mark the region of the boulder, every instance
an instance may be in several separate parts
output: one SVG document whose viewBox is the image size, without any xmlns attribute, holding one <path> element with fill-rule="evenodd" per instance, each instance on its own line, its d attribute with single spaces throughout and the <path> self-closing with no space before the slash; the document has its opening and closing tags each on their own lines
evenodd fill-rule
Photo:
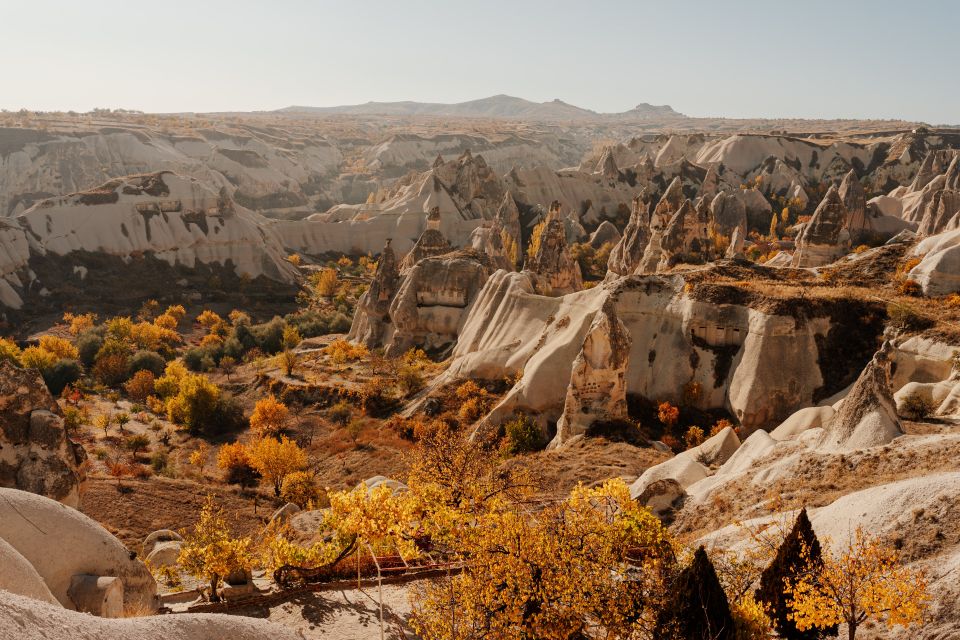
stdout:
<svg viewBox="0 0 960 640">
<path fill-rule="evenodd" d="M 123 601 L 123 583 L 119 578 L 81 574 L 72 576 L 68 594 L 78 611 L 105 618 L 118 618 L 123 617 L 124 610 Z"/>
<path fill-rule="evenodd" d="M 913 248 L 910 254 L 922 256 L 921 261 L 909 273 L 909 278 L 919 283 L 925 295 L 932 296 L 946 295 L 960 291 L 960 229 L 954 229 L 924 239 Z"/>
<path fill-rule="evenodd" d="M 890 343 L 885 343 L 865 368 L 842 403 L 834 418 L 826 427 L 818 445 L 819 450 L 836 452 L 857 450 L 884 445 L 903 434 L 890 387 L 890 374 L 892 350 Z"/>
<path fill-rule="evenodd" d="M 792 439 L 810 429 L 825 427 L 834 418 L 835 410 L 830 406 L 816 406 L 798 410 L 779 425 L 769 434 L 773 439 L 779 441 Z"/>
<path fill-rule="evenodd" d="M 145 558 L 146 562 L 151 568 L 155 569 L 163 567 L 172 567 L 179 564 L 179 557 L 182 547 L 182 541 L 171 540 L 156 543 L 153 547 L 150 553 Z"/>
<path fill-rule="evenodd" d="M 78 505 L 84 477 L 82 466 L 85 456 L 82 447 L 68 439 L 60 409 L 48 390 L 38 371 L 18 368 L 8 361 L 0 361 L 0 486 L 23 490 L 48 497 L 74 507 Z"/>
<path fill-rule="evenodd" d="M 657 517 L 663 517 L 678 505 L 687 494 L 683 487 L 674 479 L 667 478 L 650 483 L 635 499 L 640 505 L 648 507 Z"/>
<path fill-rule="evenodd" d="M 697 446 L 691 448 L 680 454 L 688 456 L 706 466 L 722 465 L 737 451 L 741 444 L 739 439 L 732 427 L 727 427 Z"/>
<path fill-rule="evenodd" d="M 276 510 L 272 515 L 269 522 L 277 522 L 284 523 L 288 522 L 290 518 L 301 511 L 300 507 L 293 503 L 287 503 Z"/>
<path fill-rule="evenodd" d="M 163 542 L 183 542 L 183 537 L 178 533 L 169 529 L 162 529 L 150 533 L 144 540 L 141 547 L 141 557 L 148 558 L 157 545 Z"/>
<path fill-rule="evenodd" d="M 630 487 L 631 497 L 636 501 L 653 483 L 664 480 L 674 480 L 680 488 L 685 489 L 696 482 L 705 478 L 709 475 L 708 469 L 689 456 L 680 454 L 671 459 L 647 469 Z"/>
<path fill-rule="evenodd" d="M 45 497 L 13 489 L 0 488 L 0 536 L 30 562 L 45 582 L 53 595 L 64 607 L 74 609 L 76 605 L 68 594 L 74 575 L 88 575 L 119 578 L 123 583 L 124 614 L 151 612 L 157 608 L 156 583 L 144 563 L 137 559 L 113 536 L 100 525 L 78 511 Z"/>
<path fill-rule="evenodd" d="M 25 558 L 14 548 L 2 538 L 0 538 L 0 591 L 6 591 L 59 606 L 61 605 L 52 594 L 43 579 L 29 561 Z"/>
</svg>

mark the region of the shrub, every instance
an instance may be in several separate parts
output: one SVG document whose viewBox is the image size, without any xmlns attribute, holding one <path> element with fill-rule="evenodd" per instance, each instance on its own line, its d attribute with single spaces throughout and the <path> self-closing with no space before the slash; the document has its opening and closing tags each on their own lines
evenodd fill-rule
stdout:
<svg viewBox="0 0 960 640">
<path fill-rule="evenodd" d="M 357 344 L 343 339 L 339 339 L 330 343 L 323 351 L 325 352 L 335 364 L 343 364 L 349 361 L 358 360 L 369 355 L 367 347 L 361 344 Z"/>
<path fill-rule="evenodd" d="M 247 447 L 241 443 L 237 442 L 222 445 L 219 450 L 217 458 L 217 465 L 224 473 L 224 480 L 229 483 L 244 486 L 253 486 L 259 478 L 259 474 L 254 468 Z"/>
<path fill-rule="evenodd" d="M 63 359 L 76 360 L 79 356 L 78 351 L 74 345 L 67 340 L 56 336 L 46 335 L 39 338 L 39 348 L 54 355 L 58 359 Z"/>
<path fill-rule="evenodd" d="M 509 453 L 514 455 L 539 450 L 543 445 L 543 435 L 538 425 L 534 421 L 521 412 L 513 421 L 507 423 L 504 428 L 507 440 L 506 448 Z"/>
<path fill-rule="evenodd" d="M 156 352 L 144 350 L 140 350 L 133 354 L 129 360 L 129 370 L 131 375 L 141 371 L 147 371 L 152 373 L 154 377 L 162 376 L 167 364 L 163 357 Z"/>
<path fill-rule="evenodd" d="M 679 409 L 668 402 L 661 402 L 658 406 L 658 418 L 663 425 L 668 429 L 671 429 L 675 424 L 679 418 Z"/>
<path fill-rule="evenodd" d="M 220 389 L 205 376 L 197 374 L 188 374 L 180 381 L 178 393 L 167 401 L 166 407 L 168 419 L 172 422 L 185 425 L 192 433 L 199 433 L 212 422 L 219 403 L 221 393 Z"/>
<path fill-rule="evenodd" d="M 933 403 L 918 393 L 913 393 L 902 399 L 898 407 L 898 413 L 906 418 L 914 420 L 921 420 L 932 414 L 936 409 Z"/>
<path fill-rule="evenodd" d="M 136 460 L 137 456 L 140 451 L 148 448 L 150 444 L 150 438 L 144 434 L 136 434 L 128 437 L 125 442 L 126 448 L 131 451 L 132 458 Z"/>
<path fill-rule="evenodd" d="M 47 371 L 53 367 L 57 360 L 56 355 L 35 346 L 31 346 L 23 350 L 20 357 L 20 362 L 23 367 L 35 369 L 41 372 Z"/>
<path fill-rule="evenodd" d="M 327 410 L 327 416 L 330 421 L 337 425 L 344 426 L 350 421 L 353 411 L 349 404 L 345 401 L 341 400 Z"/>
<path fill-rule="evenodd" d="M 154 394 L 155 388 L 155 374 L 148 370 L 138 370 L 134 374 L 124 385 L 124 389 L 129 397 L 134 400 L 141 403 L 146 402 L 148 397 Z"/>
<path fill-rule="evenodd" d="M 887 307 L 887 314 L 891 324 L 894 328 L 906 331 L 924 330 L 933 324 L 930 320 L 917 313 L 912 307 L 900 304 L 890 303 Z"/>
<path fill-rule="evenodd" d="M 900 282 L 897 289 L 899 294 L 902 295 L 914 297 L 921 297 L 923 294 L 922 288 L 920 284 L 914 280 L 910 279 L 907 279 Z"/>
<path fill-rule="evenodd" d="M 711 429 L 709 433 L 710 437 L 715 436 L 728 427 L 733 427 L 732 423 L 726 419 L 720 419 L 714 425 Z"/>
<path fill-rule="evenodd" d="M 46 384 L 51 393 L 55 396 L 59 396 L 67 385 L 71 384 L 80 379 L 82 375 L 82 368 L 77 360 L 71 359 L 61 359 L 47 370 L 42 372 L 43 377 Z"/>
<path fill-rule="evenodd" d="M 172 475 L 172 469 L 169 463 L 169 457 L 166 451 L 158 450 L 151 455 L 150 461 L 151 467 L 156 474 L 168 476 Z"/>
<path fill-rule="evenodd" d="M 419 367 L 408 364 L 403 364 L 397 369 L 396 376 L 397 387 L 405 396 L 416 392 L 423 388 L 424 384 L 424 377 Z"/>
<path fill-rule="evenodd" d="M 75 345 L 78 351 L 80 362 L 88 369 L 92 367 L 96 359 L 97 355 L 103 346 L 104 342 L 103 338 L 94 330 L 89 330 L 82 333 L 76 340 Z"/>
<path fill-rule="evenodd" d="M 305 471 L 298 471 L 289 474 L 282 480 L 280 496 L 283 501 L 293 503 L 302 508 L 307 508 L 319 501 L 320 493 L 313 474 Z"/>
<path fill-rule="evenodd" d="M 688 449 L 698 446 L 705 441 L 703 429 L 697 426 L 690 426 L 684 434 L 684 443 Z"/>
<path fill-rule="evenodd" d="M 19 366 L 22 352 L 18 346 L 13 341 L 4 338 L 0 338 L 0 362 L 7 361 Z"/>
<path fill-rule="evenodd" d="M 253 443 L 248 450 L 253 468 L 257 470 L 266 481 L 273 485 L 275 495 L 279 498 L 283 480 L 291 473 L 305 469 L 307 465 L 306 454 L 295 442 L 283 437 L 280 441 L 273 438 L 263 438 Z"/>
<path fill-rule="evenodd" d="M 100 382 L 106 386 L 113 387 L 123 383 L 127 379 L 129 370 L 127 357 L 119 353 L 98 356 L 93 367 L 93 375 Z"/>
</svg>

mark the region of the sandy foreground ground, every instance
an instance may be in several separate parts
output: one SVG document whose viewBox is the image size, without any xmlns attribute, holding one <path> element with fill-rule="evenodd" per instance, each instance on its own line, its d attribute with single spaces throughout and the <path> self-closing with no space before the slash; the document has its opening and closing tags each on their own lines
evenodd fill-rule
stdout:
<svg viewBox="0 0 960 640">
<path fill-rule="evenodd" d="M 320 638 L 327 640 L 376 640 L 380 638 L 378 589 L 374 586 L 358 590 L 328 591 L 304 594 L 272 607 L 250 607 L 230 613 L 265 619 L 293 630 L 298 631 L 307 639 Z M 408 585 L 384 585 L 383 590 L 384 640 L 411 640 L 417 637 L 405 622 L 411 610 L 408 598 Z"/>
</svg>

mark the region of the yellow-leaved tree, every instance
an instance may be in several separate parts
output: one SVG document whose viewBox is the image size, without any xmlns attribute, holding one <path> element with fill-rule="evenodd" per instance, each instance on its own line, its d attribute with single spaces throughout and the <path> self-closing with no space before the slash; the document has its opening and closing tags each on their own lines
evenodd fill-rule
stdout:
<svg viewBox="0 0 960 640">
<path fill-rule="evenodd" d="M 847 624 L 849 640 L 853 640 L 860 625 L 870 619 L 885 623 L 888 627 L 907 626 L 921 621 L 928 602 L 927 579 L 923 573 L 903 566 L 897 551 L 882 544 L 878 538 L 869 536 L 859 527 L 839 556 L 824 555 L 822 570 L 817 574 L 805 575 L 787 586 L 791 595 L 792 619 L 799 630 L 842 624 Z"/>
<path fill-rule="evenodd" d="M 272 394 L 257 401 L 249 421 L 251 427 L 259 437 L 276 436 L 283 430 L 289 414 L 288 407 Z"/>
<path fill-rule="evenodd" d="M 192 530 L 184 533 L 184 539 L 178 559 L 179 564 L 189 573 L 199 579 L 204 579 L 210 581 L 210 601 L 219 601 L 219 585 L 224 578 L 234 571 L 250 569 L 251 563 L 251 540 L 247 537 L 235 537 L 227 523 L 222 507 L 216 507 L 210 496 L 201 510 L 199 519 Z"/>
<path fill-rule="evenodd" d="M 248 447 L 251 465 L 262 477 L 265 481 L 273 485 L 275 496 L 280 497 L 283 480 L 291 473 L 305 469 L 307 465 L 306 453 L 293 441 L 284 436 L 279 440 L 269 437 L 258 439 Z"/>
</svg>

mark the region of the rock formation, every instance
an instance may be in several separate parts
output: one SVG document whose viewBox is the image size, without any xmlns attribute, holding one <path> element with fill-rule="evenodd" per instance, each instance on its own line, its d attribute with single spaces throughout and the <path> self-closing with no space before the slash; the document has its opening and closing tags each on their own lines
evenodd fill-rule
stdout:
<svg viewBox="0 0 960 640">
<path fill-rule="evenodd" d="M 853 242 L 857 243 L 869 233 L 869 226 L 866 214 L 866 199 L 865 192 L 854 170 L 851 169 L 844 177 L 837 193 L 847 212 L 846 226 Z"/>
<path fill-rule="evenodd" d="M 439 256 L 454 250 L 440 230 L 441 216 L 439 207 L 433 207 L 427 217 L 427 226 L 413 247 L 405 256 L 400 265 L 401 272 L 407 271 L 420 261 L 428 257 Z"/>
<path fill-rule="evenodd" d="M 634 273 L 639 265 L 646 247 L 650 240 L 650 199 L 645 189 L 634 198 L 632 212 L 628 223 L 624 230 L 621 240 L 612 250 L 608 260 L 608 270 L 613 274 L 622 276 Z"/>
<path fill-rule="evenodd" d="M 892 348 L 886 341 L 861 374 L 843 401 L 835 416 L 825 429 L 818 447 L 821 451 L 850 451 L 883 445 L 903 434 L 891 391 L 890 376 Z"/>
<path fill-rule="evenodd" d="M 797 247 L 793 260 L 793 267 L 815 267 L 827 264 L 848 253 L 850 249 L 850 235 L 845 226 L 848 214 L 835 185 L 832 185 L 809 221 L 800 233 L 796 242 Z"/>
<path fill-rule="evenodd" d="M 559 296 L 579 290 L 583 287 L 582 276 L 579 265 L 571 256 L 568 249 L 564 225 L 559 216 L 560 203 L 555 201 L 552 205 L 539 239 L 539 243 L 535 253 L 525 264 L 524 269 L 535 274 L 537 291 L 544 295 Z"/>
<path fill-rule="evenodd" d="M 725 236 L 731 236 L 735 229 L 740 229 L 741 238 L 745 238 L 747 231 L 747 220 L 746 207 L 742 199 L 734 192 L 722 192 L 713 199 L 710 206 L 712 218 L 716 227 L 717 232 Z"/>
<path fill-rule="evenodd" d="M 381 344 L 385 347 L 385 354 L 390 357 L 401 355 L 409 349 L 415 347 L 437 350 L 454 343 L 471 304 L 493 271 L 493 265 L 486 255 L 467 249 L 420 260 L 405 274 L 389 307 L 390 329 L 382 332 Z"/>
<path fill-rule="evenodd" d="M 621 234 L 613 224 L 608 221 L 603 221 L 590 236 L 588 242 L 593 249 L 599 249 L 607 244 L 614 246 L 620 242 L 621 238 Z"/>
<path fill-rule="evenodd" d="M 573 437 L 584 433 L 595 422 L 615 421 L 627 418 L 625 370 L 632 340 L 625 326 L 618 317 L 612 300 L 607 299 L 595 316 L 587 333 L 580 352 L 574 360 L 562 416 L 557 425 L 557 433 L 550 446 L 560 446 Z"/>
<path fill-rule="evenodd" d="M 384 330 L 389 324 L 389 311 L 390 305 L 399 287 L 400 276 L 396 255 L 391 246 L 389 238 L 380 255 L 375 274 L 368 289 L 358 301 L 349 335 L 350 339 L 357 340 L 371 347 L 382 343 Z"/>
<path fill-rule="evenodd" d="M 704 205 L 696 208 L 686 199 L 678 212 L 671 219 L 664 231 L 661 240 L 661 255 L 657 270 L 663 271 L 678 263 L 702 263 L 710 260 L 709 241 L 709 233 L 710 223 L 708 210 Z"/>
<path fill-rule="evenodd" d="M 108 613 L 127 615 L 147 613 L 157 610 L 156 584 L 147 567 L 101 526 L 80 512 L 44 497 L 14 489 L 0 489 L 0 537 L 32 565 L 58 602 L 67 608 L 80 610 L 83 603 L 88 609 L 96 594 L 108 590 L 114 593 L 121 588 L 119 611 L 91 611 L 99 616 Z M 97 578 L 118 578 L 121 584 L 98 583 Z M 105 603 L 110 604 L 112 596 L 105 594 Z"/>
<path fill-rule="evenodd" d="M 52 498 L 72 507 L 77 507 L 84 477 L 81 466 L 85 456 L 83 448 L 68 438 L 60 409 L 37 371 L 20 369 L 7 361 L 0 361 L 0 486 L 23 490 Z"/>
</svg>

